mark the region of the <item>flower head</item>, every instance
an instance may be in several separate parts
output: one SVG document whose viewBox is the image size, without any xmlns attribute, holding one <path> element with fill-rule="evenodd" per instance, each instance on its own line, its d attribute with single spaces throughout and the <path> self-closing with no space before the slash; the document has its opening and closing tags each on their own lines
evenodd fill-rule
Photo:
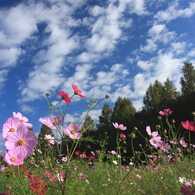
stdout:
<svg viewBox="0 0 195 195">
<path fill-rule="evenodd" d="M 60 95 L 65 102 L 67 104 L 71 103 L 71 100 L 69 96 L 68 97 L 68 93 L 67 95 L 64 91 L 61 91 L 57 94 Z"/>
<path fill-rule="evenodd" d="M 72 84 L 72 88 L 73 88 L 75 94 L 81 96 L 79 97 L 84 98 L 87 97 L 82 95 L 82 91 L 78 89 L 77 85 Z"/>
<path fill-rule="evenodd" d="M 185 178 L 179 177 L 179 182 L 187 186 L 192 184 L 192 180 L 191 179 L 187 179 Z"/>
<path fill-rule="evenodd" d="M 7 132 L 13 132 L 17 131 L 17 129 L 20 123 L 19 120 L 21 119 L 17 118 L 11 118 L 7 119 L 7 120 L 3 125 L 2 131 L 2 135 L 3 139 L 5 139 L 7 135 Z"/>
<path fill-rule="evenodd" d="M 5 146 L 11 155 L 15 155 L 19 157 L 18 158 L 24 159 L 27 155 L 28 156 L 32 155 L 33 151 L 33 147 L 34 149 L 36 147 L 38 143 L 36 139 L 35 140 L 35 135 L 34 131 L 28 130 L 30 131 L 26 131 L 26 126 L 22 123 L 21 123 L 18 128 L 16 132 L 8 132 L 7 135 L 6 139 Z"/>
<path fill-rule="evenodd" d="M 180 193 L 184 195 L 194 195 L 195 191 L 195 190 L 192 190 L 192 185 L 187 185 L 189 186 L 181 187 Z"/>
<path fill-rule="evenodd" d="M 151 132 L 150 126 L 147 126 L 146 128 L 146 132 L 147 132 L 149 136 L 153 137 L 157 137 L 158 136 L 158 132 L 157 131 Z"/>
<path fill-rule="evenodd" d="M 46 119 L 40 118 L 39 121 L 51 129 L 56 129 L 56 126 L 62 123 L 64 119 L 64 117 L 62 117 L 59 115 L 55 116 L 51 116 L 50 118 Z"/>
<path fill-rule="evenodd" d="M 31 127 L 34 126 L 30 123 L 28 123 L 28 118 L 23 116 L 22 115 L 20 112 L 16 113 L 17 112 L 13 112 L 13 116 L 14 118 L 18 118 L 20 120 L 18 121 L 22 123 L 27 127 Z"/>
<path fill-rule="evenodd" d="M 182 122 L 181 124 L 183 128 L 190 130 L 195 131 L 195 123 L 192 121 L 188 122 L 190 121 L 185 121 L 187 122 Z"/>
<path fill-rule="evenodd" d="M 161 143 L 162 141 L 160 136 L 156 136 L 158 137 L 153 137 L 153 138 L 149 140 L 150 144 L 154 147 L 157 148 L 161 146 Z"/>
<path fill-rule="evenodd" d="M 113 123 L 112 123 L 115 128 L 121 130 L 126 130 L 128 128 L 123 125 L 124 124 Z"/>
<path fill-rule="evenodd" d="M 165 115 L 169 115 L 173 113 L 174 112 L 170 110 L 170 108 L 166 109 L 164 109 L 164 110 L 159 112 L 160 115 L 164 116 Z"/>
<path fill-rule="evenodd" d="M 22 165 L 24 163 L 23 160 L 24 159 L 18 158 L 18 156 L 14 154 L 10 154 L 9 152 L 6 152 L 4 156 L 4 160 L 7 164 L 16 166 L 17 165 Z"/>
<path fill-rule="evenodd" d="M 83 134 L 81 134 L 78 132 L 82 130 L 82 127 L 75 123 L 71 123 L 65 128 L 63 128 L 64 133 L 72 139 L 80 139 L 82 135 Z"/>
<path fill-rule="evenodd" d="M 186 141 L 181 139 L 179 142 L 182 146 L 186 148 L 187 146 L 188 148 L 188 143 L 184 142 Z"/>
<path fill-rule="evenodd" d="M 44 191 L 47 191 L 48 189 L 46 185 L 46 182 L 45 181 L 41 181 L 41 177 L 37 177 L 39 178 L 34 178 L 31 180 L 32 181 L 28 183 L 30 187 L 30 189 L 32 189 L 35 194 L 44 194 Z"/>
<path fill-rule="evenodd" d="M 122 139 L 125 139 L 126 137 L 126 135 L 122 133 L 119 135 Z"/>
</svg>

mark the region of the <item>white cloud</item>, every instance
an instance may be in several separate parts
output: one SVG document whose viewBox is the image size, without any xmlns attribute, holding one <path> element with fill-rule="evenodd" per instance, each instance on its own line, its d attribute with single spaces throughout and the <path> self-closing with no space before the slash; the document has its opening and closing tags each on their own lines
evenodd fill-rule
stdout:
<svg viewBox="0 0 195 195">
<path fill-rule="evenodd" d="M 182 17 L 183 18 L 192 16 L 195 12 L 195 3 L 193 2 L 189 2 L 189 7 L 185 8 L 186 9 L 181 9 L 180 10 L 178 1 L 174 1 L 165 11 L 159 11 L 156 15 L 155 13 L 154 18 L 158 20 L 159 21 L 166 21 L 168 22 L 179 17 Z"/>
</svg>

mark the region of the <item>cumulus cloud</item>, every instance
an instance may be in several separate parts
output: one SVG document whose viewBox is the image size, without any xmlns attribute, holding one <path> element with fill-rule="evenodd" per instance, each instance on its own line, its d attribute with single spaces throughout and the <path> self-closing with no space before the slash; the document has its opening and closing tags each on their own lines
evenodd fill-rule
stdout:
<svg viewBox="0 0 195 195">
<path fill-rule="evenodd" d="M 170 21 L 179 17 L 183 18 L 192 16 L 195 12 L 195 3 L 193 2 L 189 2 L 189 6 L 188 7 L 184 9 L 180 9 L 178 1 L 174 1 L 174 2 L 170 4 L 168 8 L 164 11 L 159 11 L 156 15 L 155 13 L 154 18 L 158 20 L 159 21 L 163 21 L 170 22 Z"/>
</svg>

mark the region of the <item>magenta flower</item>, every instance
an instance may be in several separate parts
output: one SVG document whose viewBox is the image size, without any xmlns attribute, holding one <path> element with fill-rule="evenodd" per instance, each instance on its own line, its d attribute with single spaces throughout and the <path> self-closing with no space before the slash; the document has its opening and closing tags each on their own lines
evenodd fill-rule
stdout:
<svg viewBox="0 0 195 195">
<path fill-rule="evenodd" d="M 82 95 L 82 91 L 78 89 L 77 85 L 72 84 L 72 87 L 74 91 L 74 94 L 78 95 L 82 98 L 84 98 L 87 97 Z"/>
<path fill-rule="evenodd" d="M 187 122 L 182 122 L 181 124 L 183 128 L 193 131 L 195 131 L 195 123 L 192 121 L 188 122 L 190 121 L 185 121 Z"/>
<path fill-rule="evenodd" d="M 183 140 L 181 139 L 179 142 L 182 146 L 186 148 L 187 146 L 188 148 L 188 143 L 187 143 Z"/>
<path fill-rule="evenodd" d="M 64 91 L 61 91 L 57 94 L 61 96 L 61 97 L 65 102 L 67 104 L 71 103 L 71 100 L 69 96 L 68 97 L 68 93 L 67 95 Z"/>
<path fill-rule="evenodd" d="M 18 118 L 14 118 L 14 119 L 12 118 L 11 118 L 7 119 L 7 120 L 3 125 L 2 131 L 2 135 L 3 139 L 5 139 L 7 135 L 7 132 L 13 132 L 17 131 L 18 126 L 20 123 Z"/>
<path fill-rule="evenodd" d="M 72 139 L 80 139 L 82 136 L 83 135 L 78 132 L 82 130 L 82 127 L 77 124 L 73 123 L 71 123 L 65 128 L 63 128 L 64 133 Z"/>
<path fill-rule="evenodd" d="M 173 113 L 174 112 L 170 110 L 170 108 L 166 109 L 164 109 L 164 110 L 159 112 L 160 115 L 164 116 L 165 115 L 169 115 Z"/>
<path fill-rule="evenodd" d="M 146 130 L 149 136 L 153 137 L 157 137 L 158 136 L 158 132 L 157 131 L 151 132 L 151 129 L 149 125 L 148 127 L 147 125 Z"/>
<path fill-rule="evenodd" d="M 46 119 L 40 118 L 39 121 L 51 129 L 56 129 L 56 126 L 62 123 L 64 119 L 64 117 L 62 117 L 59 115 L 55 116 L 51 116 L 50 118 Z"/>
<path fill-rule="evenodd" d="M 124 124 L 113 123 L 112 123 L 115 128 L 121 130 L 126 130 L 128 128 L 123 125 Z"/>
<path fill-rule="evenodd" d="M 122 139 L 125 139 L 126 137 L 126 135 L 122 133 L 119 135 Z"/>
<path fill-rule="evenodd" d="M 195 194 L 195 190 L 192 190 L 193 185 L 192 187 L 192 185 L 187 185 L 189 186 L 181 187 L 180 193 L 184 195 L 194 195 Z"/>
<path fill-rule="evenodd" d="M 26 126 L 22 123 L 21 123 L 18 128 L 16 132 L 8 132 L 7 135 L 6 139 L 5 146 L 9 152 L 9 153 L 13 155 L 14 154 L 18 156 L 18 158 L 24 159 L 27 156 L 29 156 L 33 154 L 33 148 L 35 148 L 36 147 L 38 143 L 36 139 L 35 138 L 35 134 L 33 130 L 26 131 Z"/>
<path fill-rule="evenodd" d="M 31 127 L 34 126 L 30 123 L 28 123 L 28 118 L 27 118 L 23 116 L 22 115 L 20 112 L 16 113 L 17 112 L 13 112 L 13 116 L 14 118 L 18 118 L 20 120 L 18 121 L 22 123 L 27 127 Z"/>
<path fill-rule="evenodd" d="M 20 158 L 16 155 L 15 154 L 11 154 L 8 152 L 6 152 L 4 156 L 4 160 L 7 164 L 16 166 L 17 165 L 22 165 L 24 163 L 22 158 Z"/>
</svg>

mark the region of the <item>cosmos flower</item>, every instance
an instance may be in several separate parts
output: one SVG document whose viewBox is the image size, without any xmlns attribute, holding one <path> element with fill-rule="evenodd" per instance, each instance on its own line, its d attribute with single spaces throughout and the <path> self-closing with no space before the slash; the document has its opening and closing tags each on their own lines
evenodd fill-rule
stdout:
<svg viewBox="0 0 195 195">
<path fill-rule="evenodd" d="M 169 115 L 173 113 L 174 112 L 170 110 L 170 108 L 166 109 L 164 109 L 164 110 L 159 112 L 160 115 L 164 116 L 165 115 Z"/>
<path fill-rule="evenodd" d="M 151 130 L 150 126 L 147 126 L 146 128 L 146 132 L 147 132 L 149 136 L 153 137 L 157 137 L 158 136 L 158 132 L 157 131 L 151 132 Z"/>
<path fill-rule="evenodd" d="M 126 130 L 128 128 L 123 125 L 124 124 L 113 123 L 112 123 L 115 128 L 121 130 Z"/>
<path fill-rule="evenodd" d="M 125 139 L 126 137 L 126 135 L 122 133 L 119 135 L 122 139 Z"/>
<path fill-rule="evenodd" d="M 58 115 L 54 116 L 49 117 L 51 118 L 46 119 L 40 118 L 39 121 L 43 124 L 50 128 L 51 129 L 56 129 L 56 126 L 62 123 L 64 119 L 64 117 L 59 116 L 61 115 Z"/>
<path fill-rule="evenodd" d="M 45 181 L 41 181 L 41 177 L 37 177 L 39 178 L 34 178 L 31 180 L 32 181 L 28 183 L 30 187 L 30 189 L 32 189 L 35 194 L 44 194 L 44 191 L 47 191 L 48 189 L 46 185 L 46 182 Z"/>
<path fill-rule="evenodd" d="M 17 165 L 22 165 L 24 163 L 23 159 L 19 158 L 18 157 L 18 156 L 14 154 L 10 154 L 9 152 L 6 152 L 3 159 L 7 164 L 16 166 Z"/>
<path fill-rule="evenodd" d="M 22 123 L 27 127 L 31 127 L 34 126 L 30 123 L 28 123 L 28 118 L 23 116 L 22 115 L 20 112 L 16 113 L 17 112 L 13 112 L 13 116 L 14 118 L 18 118 L 20 120 L 18 121 Z"/>
<path fill-rule="evenodd" d="M 189 186 L 181 187 L 180 193 L 184 195 L 194 195 L 195 191 L 195 190 L 192 190 L 193 185 L 192 187 L 192 185 L 187 185 Z"/>
<path fill-rule="evenodd" d="M 2 135 L 3 139 L 5 139 L 7 135 L 7 132 L 13 132 L 17 131 L 18 125 L 20 124 L 19 119 L 20 118 L 11 118 L 7 119 L 7 120 L 3 125 L 2 131 Z"/>
<path fill-rule="evenodd" d="M 72 87 L 74 91 L 74 94 L 78 95 L 82 98 L 84 98 L 87 97 L 82 95 L 82 91 L 78 89 L 77 85 L 72 84 Z"/>
<path fill-rule="evenodd" d="M 67 95 L 64 91 L 61 91 L 57 94 L 60 95 L 65 102 L 67 104 L 71 103 L 71 100 L 69 96 L 68 97 L 68 93 Z"/>
<path fill-rule="evenodd" d="M 158 137 L 153 137 L 153 138 L 149 140 L 150 144 L 154 147 L 157 148 L 161 146 L 161 143 L 162 141 L 160 136 L 156 136 Z"/>
<path fill-rule="evenodd" d="M 9 153 L 13 155 L 13 154 L 19 156 L 17 157 L 23 159 L 27 156 L 29 156 L 33 154 L 33 148 L 35 148 L 36 147 L 38 143 L 36 139 L 35 140 L 35 135 L 34 131 L 28 130 L 30 131 L 26 131 L 26 126 L 22 123 L 21 122 L 16 132 L 8 132 L 7 135 L 6 139 L 5 146 L 9 152 Z"/>
<path fill-rule="evenodd" d="M 195 123 L 192 121 L 188 122 L 190 121 L 185 121 L 187 122 L 182 122 L 181 124 L 183 128 L 193 131 L 195 131 Z"/>
<path fill-rule="evenodd" d="M 70 123 L 66 128 L 62 128 L 64 133 L 72 139 L 80 139 L 82 135 L 83 134 L 81 134 L 78 132 L 82 130 L 82 127 L 75 123 Z"/>
<path fill-rule="evenodd" d="M 188 143 L 184 142 L 186 141 L 181 139 L 179 142 L 182 146 L 186 148 L 187 146 L 188 148 Z"/>
</svg>

